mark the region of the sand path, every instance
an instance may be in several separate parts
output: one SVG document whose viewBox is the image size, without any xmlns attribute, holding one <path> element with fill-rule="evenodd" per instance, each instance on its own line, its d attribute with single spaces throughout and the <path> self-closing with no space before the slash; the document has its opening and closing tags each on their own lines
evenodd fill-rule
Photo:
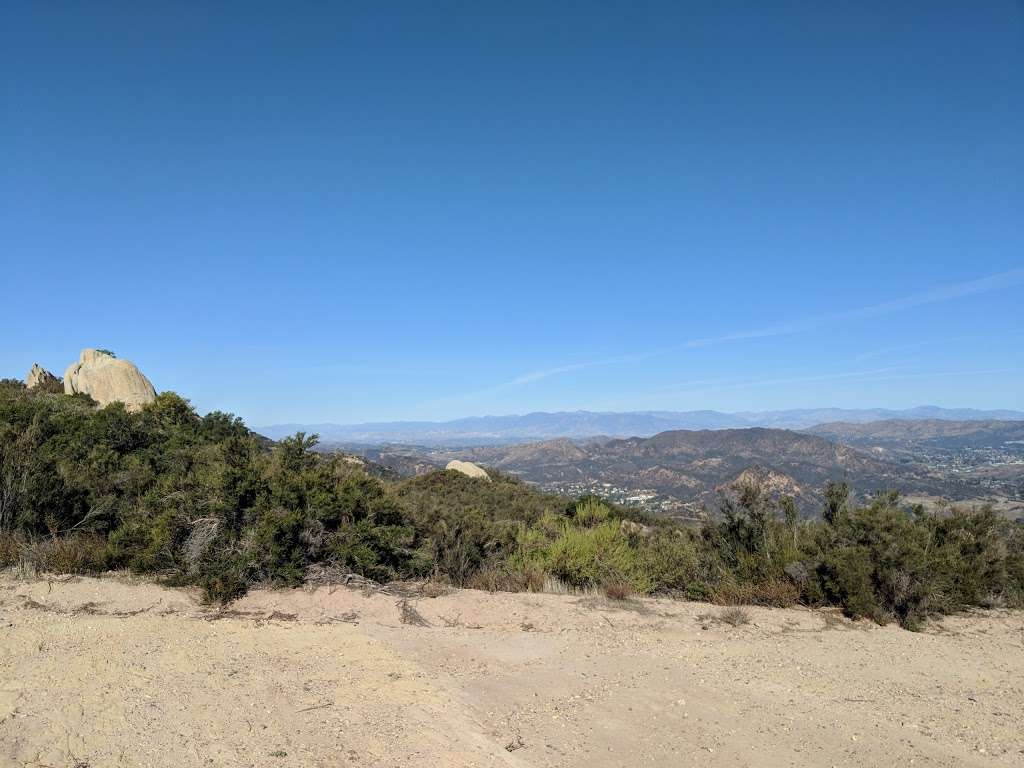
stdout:
<svg viewBox="0 0 1024 768">
<path fill-rule="evenodd" d="M 252 593 L 221 615 L 202 607 L 193 593 L 107 576 L 102 579 L 0 580 L 0 765 L 5 766 L 489 766 L 738 766 L 1024 766 L 1024 614 L 1004 611 L 944 619 L 922 634 L 835 619 L 833 614 L 803 610 L 748 609 L 750 624 L 734 627 L 715 620 L 720 608 L 661 599 L 615 603 L 597 597 L 462 592 L 410 601 L 425 624 L 403 624 L 396 596 L 340 587 Z"/>
</svg>

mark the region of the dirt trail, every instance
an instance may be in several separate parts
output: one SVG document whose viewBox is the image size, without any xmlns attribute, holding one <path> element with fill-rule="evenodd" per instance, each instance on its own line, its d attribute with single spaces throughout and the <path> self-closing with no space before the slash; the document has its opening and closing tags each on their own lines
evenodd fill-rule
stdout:
<svg viewBox="0 0 1024 768">
<path fill-rule="evenodd" d="M 252 593 L 221 615 L 201 607 L 193 593 L 107 577 L 48 581 L 0 580 L 0 766 L 553 766 L 733 766 L 1024 765 L 1024 614 L 997 612 L 945 619 L 922 634 L 842 620 L 832 614 L 802 610 L 747 609 L 751 623 L 734 627 L 717 620 L 721 608 L 659 599 L 614 603 L 597 597 L 461 592 L 409 601 L 422 623 L 403 623 L 397 597 L 341 587 Z"/>
</svg>

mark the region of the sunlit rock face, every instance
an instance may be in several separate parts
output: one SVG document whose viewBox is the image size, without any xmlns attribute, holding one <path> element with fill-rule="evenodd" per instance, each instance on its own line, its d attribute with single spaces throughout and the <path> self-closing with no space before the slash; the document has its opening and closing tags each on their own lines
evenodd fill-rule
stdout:
<svg viewBox="0 0 1024 768">
<path fill-rule="evenodd" d="M 28 374 L 25 378 L 25 384 L 28 389 L 32 389 L 45 386 L 52 384 L 56 384 L 59 380 L 53 373 L 41 367 L 38 363 L 34 363 Z"/>
<path fill-rule="evenodd" d="M 119 401 L 130 411 L 137 411 L 155 399 L 156 393 L 152 384 L 133 363 L 115 357 L 103 351 L 84 348 L 78 361 L 69 366 L 64 375 L 64 389 L 67 394 L 86 393 L 102 406 Z"/>
<path fill-rule="evenodd" d="M 456 460 L 452 460 L 447 464 L 446 469 L 457 471 L 470 477 L 490 481 L 490 478 L 485 470 L 471 462 Z"/>
</svg>

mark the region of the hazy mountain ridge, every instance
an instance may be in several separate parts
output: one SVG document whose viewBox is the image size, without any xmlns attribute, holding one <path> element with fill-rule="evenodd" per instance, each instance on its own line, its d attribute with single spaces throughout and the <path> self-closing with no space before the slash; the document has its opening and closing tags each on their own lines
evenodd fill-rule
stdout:
<svg viewBox="0 0 1024 768">
<path fill-rule="evenodd" d="M 577 438 L 600 436 L 623 437 L 649 437 L 662 432 L 677 430 L 713 430 L 755 427 L 769 427 L 787 429 L 806 429 L 820 424 L 837 422 L 862 423 L 883 420 L 924 420 L 945 419 L 961 421 L 988 420 L 1024 420 L 1024 412 L 1007 410 L 949 409 L 933 406 L 922 406 L 905 410 L 821 408 L 729 413 L 710 410 L 680 411 L 595 412 L 591 411 L 556 412 L 537 412 L 521 415 L 469 417 L 445 422 L 416 421 L 374 422 L 347 425 L 330 423 L 308 424 L 291 423 L 256 427 L 256 431 L 276 439 L 301 431 L 320 434 L 325 441 L 360 443 L 407 443 L 425 445 L 463 445 L 533 441 L 562 437 Z"/>
</svg>

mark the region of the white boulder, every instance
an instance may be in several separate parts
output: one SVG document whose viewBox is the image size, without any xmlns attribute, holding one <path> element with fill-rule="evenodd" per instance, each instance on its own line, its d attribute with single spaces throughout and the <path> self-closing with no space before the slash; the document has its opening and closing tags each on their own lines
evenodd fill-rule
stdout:
<svg viewBox="0 0 1024 768">
<path fill-rule="evenodd" d="M 64 389 L 67 394 L 86 393 L 102 406 L 119 401 L 130 411 L 138 411 L 145 405 L 154 401 L 157 394 L 152 384 L 132 362 L 119 359 L 107 352 L 93 349 L 83 349 L 78 361 L 69 366 L 64 375 Z"/>
<path fill-rule="evenodd" d="M 490 481 L 490 478 L 485 470 L 479 466 L 473 463 L 459 460 L 452 460 L 446 466 L 446 470 L 453 470 L 461 473 L 469 477 Z"/>
</svg>

